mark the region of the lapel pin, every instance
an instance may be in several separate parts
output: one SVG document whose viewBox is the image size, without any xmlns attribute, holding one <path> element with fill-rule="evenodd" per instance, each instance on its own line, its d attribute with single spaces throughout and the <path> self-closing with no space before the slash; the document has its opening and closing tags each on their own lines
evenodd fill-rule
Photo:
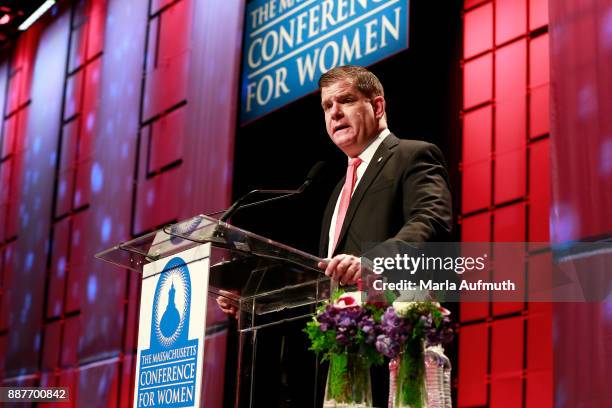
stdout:
<svg viewBox="0 0 612 408">
<path fill-rule="evenodd" d="M 382 160 L 382 156 L 378 158 L 377 162 L 380 163 Z"/>
</svg>

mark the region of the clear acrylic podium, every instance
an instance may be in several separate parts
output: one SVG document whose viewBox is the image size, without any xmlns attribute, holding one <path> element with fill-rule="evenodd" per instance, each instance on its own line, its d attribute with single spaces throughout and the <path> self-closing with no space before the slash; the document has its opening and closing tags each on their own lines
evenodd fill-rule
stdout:
<svg viewBox="0 0 612 408">
<path fill-rule="evenodd" d="M 330 281 L 317 266 L 320 259 L 312 255 L 238 228 L 210 217 L 200 215 L 153 232 L 98 253 L 96 257 L 121 267 L 141 273 L 144 265 L 176 254 L 199 245 L 211 245 L 206 326 L 207 334 L 224 323 L 227 328 L 227 318 L 219 312 L 216 301 L 221 296 L 238 310 L 236 321 L 229 326 L 237 337 L 237 352 L 235 364 L 223 364 L 226 381 L 234 388 L 231 392 L 233 401 L 227 401 L 228 392 L 222 406 L 247 407 L 262 407 L 255 392 L 257 365 L 266 363 L 257 359 L 259 346 L 258 332 L 264 329 L 289 323 L 312 315 L 320 303 L 330 298 Z M 209 365 L 207 359 L 227 358 L 216 353 L 208 353 L 204 351 L 204 366 Z M 211 360 L 210 365 L 218 367 L 218 363 Z M 203 396 L 202 406 L 208 398 Z"/>
</svg>

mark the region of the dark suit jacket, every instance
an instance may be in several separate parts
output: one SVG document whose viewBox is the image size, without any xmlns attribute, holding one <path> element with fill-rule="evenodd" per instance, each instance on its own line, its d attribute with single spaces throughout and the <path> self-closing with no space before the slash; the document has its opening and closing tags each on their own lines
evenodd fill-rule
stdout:
<svg viewBox="0 0 612 408">
<path fill-rule="evenodd" d="M 444 241 L 449 239 L 452 222 L 452 205 L 443 155 L 436 146 L 422 141 L 410 140 L 400 140 L 391 133 L 383 141 L 374 155 L 352 196 L 334 254 L 346 253 L 358 256 L 368 256 L 368 251 L 375 245 L 383 243 L 389 247 L 399 244 L 430 241 Z M 330 199 L 324 214 L 320 243 L 320 254 L 324 258 L 327 254 L 329 229 L 335 205 L 344 183 L 344 177 L 336 187 Z"/>
</svg>

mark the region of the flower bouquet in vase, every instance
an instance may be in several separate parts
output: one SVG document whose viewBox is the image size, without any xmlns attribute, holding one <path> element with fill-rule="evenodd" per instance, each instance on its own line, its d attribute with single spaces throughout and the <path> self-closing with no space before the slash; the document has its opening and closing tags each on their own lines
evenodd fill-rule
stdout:
<svg viewBox="0 0 612 408">
<path fill-rule="evenodd" d="M 445 400 L 444 396 L 440 396 L 438 388 L 433 389 L 434 382 L 438 378 L 437 374 L 439 367 L 437 363 L 446 358 L 441 350 L 441 345 L 450 342 L 454 336 L 448 311 L 435 302 L 425 302 L 394 302 L 392 307 L 387 308 L 382 317 L 380 326 L 381 334 L 377 335 L 376 346 L 377 350 L 391 359 L 389 364 L 390 380 L 389 407 L 415 408 L 434 407 L 446 408 L 445 404 L 439 405 L 436 401 Z M 432 352 L 425 353 L 425 348 L 429 350 L 432 346 L 436 346 Z M 445 391 L 444 383 L 439 390 Z M 450 365 L 446 366 L 450 374 Z"/>
<path fill-rule="evenodd" d="M 320 307 L 318 312 L 308 324 L 305 330 L 311 342 L 310 349 L 321 355 L 323 361 L 329 361 L 328 377 L 326 386 L 324 407 L 370 407 L 372 403 L 370 368 L 372 364 L 380 364 L 383 360 L 382 356 L 376 351 L 375 343 L 380 331 L 380 320 L 384 309 L 380 305 L 367 303 L 361 304 L 361 292 L 337 293 L 331 302 Z"/>
</svg>

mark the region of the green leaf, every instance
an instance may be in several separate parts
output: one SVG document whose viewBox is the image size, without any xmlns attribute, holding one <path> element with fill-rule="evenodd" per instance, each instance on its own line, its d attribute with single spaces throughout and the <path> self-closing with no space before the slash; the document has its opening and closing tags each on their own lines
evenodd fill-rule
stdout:
<svg viewBox="0 0 612 408">
<path fill-rule="evenodd" d="M 341 353 L 339 354 L 333 354 L 330 356 L 329 375 L 328 384 L 330 397 L 338 401 L 347 401 L 349 397 L 347 389 L 348 387 L 348 357 L 346 353 Z"/>
<path fill-rule="evenodd" d="M 424 383 L 424 359 L 422 345 L 421 341 L 410 341 L 406 346 L 405 350 L 400 356 L 400 363 L 397 381 L 397 396 L 402 404 L 410 406 L 414 408 L 422 408 L 422 402 Z"/>
</svg>

